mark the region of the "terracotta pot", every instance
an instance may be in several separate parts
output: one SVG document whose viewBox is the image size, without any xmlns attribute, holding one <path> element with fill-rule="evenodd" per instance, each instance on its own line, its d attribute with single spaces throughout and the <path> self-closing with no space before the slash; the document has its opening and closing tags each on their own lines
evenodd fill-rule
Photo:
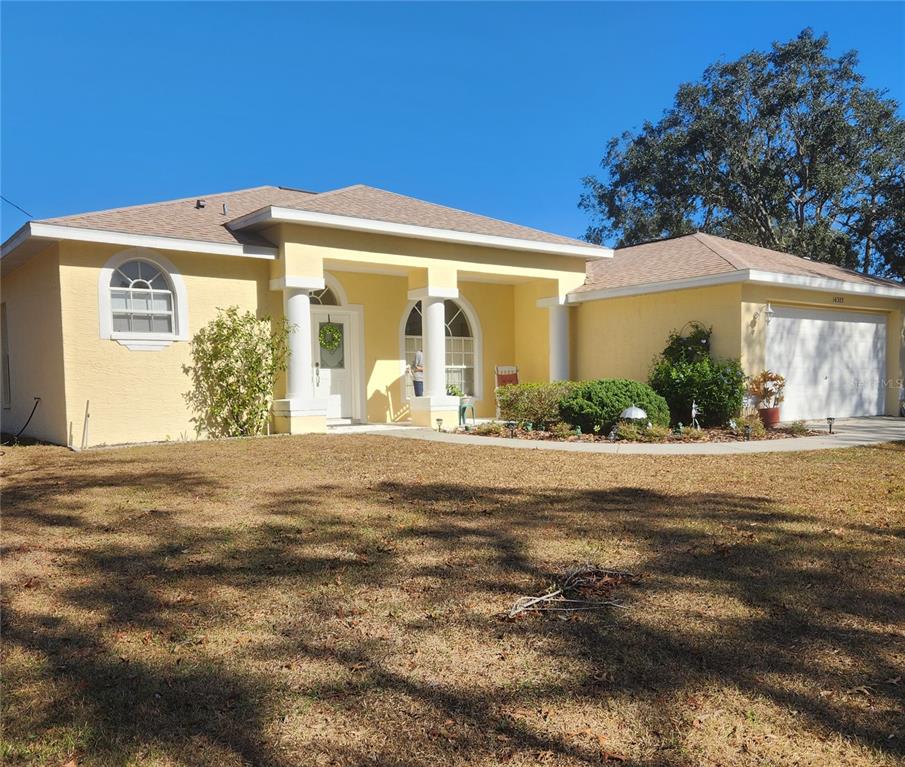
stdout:
<svg viewBox="0 0 905 767">
<path fill-rule="evenodd" d="M 759 408 L 758 411 L 759 416 L 765 428 L 770 429 L 778 425 L 780 421 L 780 407 L 773 407 L 771 408 Z"/>
</svg>

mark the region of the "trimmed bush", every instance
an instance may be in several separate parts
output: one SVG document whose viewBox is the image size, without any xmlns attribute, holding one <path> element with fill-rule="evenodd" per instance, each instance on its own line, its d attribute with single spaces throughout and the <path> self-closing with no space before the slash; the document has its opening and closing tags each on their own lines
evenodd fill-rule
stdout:
<svg viewBox="0 0 905 767">
<path fill-rule="evenodd" d="M 750 426 L 752 439 L 763 439 L 766 435 L 766 430 L 760 418 L 756 413 L 750 415 L 743 415 L 736 419 L 736 429 L 739 434 L 744 435 L 746 425 Z"/>
<path fill-rule="evenodd" d="M 471 430 L 471 433 L 482 436 L 504 436 L 505 428 L 501 423 L 494 421 L 489 422 L 484 422 L 474 425 Z"/>
<path fill-rule="evenodd" d="M 572 382 L 564 382 L 510 384 L 497 388 L 496 395 L 502 419 L 515 421 L 519 423 L 530 423 L 537 429 L 552 426 L 560 421 L 560 402 L 576 384 Z"/>
<path fill-rule="evenodd" d="M 649 381 L 652 388 L 667 401 L 673 423 L 691 424 L 692 402 L 696 403 L 699 410 L 698 419 L 702 426 L 719 426 L 725 424 L 741 412 L 746 386 L 745 375 L 738 360 L 715 361 L 706 356 L 693 361 L 685 360 L 671 361 L 662 356 L 656 363 L 651 372 Z"/>
<path fill-rule="evenodd" d="M 569 393 L 560 403 L 560 415 L 567 423 L 580 427 L 584 433 L 606 433 L 619 421 L 621 412 L 626 408 L 634 405 L 645 410 L 651 423 L 656 425 L 665 426 L 669 425 L 669 410 L 665 400 L 644 383 L 625 379 L 602 379 L 575 384 Z"/>
<path fill-rule="evenodd" d="M 653 425 L 649 427 L 645 424 L 639 424 L 636 422 L 629 422 L 621 421 L 616 426 L 616 434 L 618 439 L 623 440 L 641 442 L 663 442 L 667 440 L 670 434 L 669 427 L 660 425 Z"/>
</svg>

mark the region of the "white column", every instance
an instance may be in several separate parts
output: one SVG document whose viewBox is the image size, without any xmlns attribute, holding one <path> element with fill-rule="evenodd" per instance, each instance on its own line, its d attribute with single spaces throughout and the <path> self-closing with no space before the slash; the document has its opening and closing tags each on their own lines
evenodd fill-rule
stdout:
<svg viewBox="0 0 905 767">
<path fill-rule="evenodd" d="M 567 306 L 558 304 L 548 307 L 549 315 L 549 381 L 569 380 L 570 371 L 569 350 L 569 310 Z"/>
<path fill-rule="evenodd" d="M 312 379 L 312 330 L 309 295 L 307 289 L 284 288 L 284 314 L 290 326 L 289 345 L 289 357 L 287 367 L 287 389 L 286 398 L 290 400 L 301 399 L 310 400 L 314 393 Z"/>
<path fill-rule="evenodd" d="M 443 298 L 426 297 L 422 299 L 422 330 L 424 361 L 425 395 L 431 397 L 446 397 L 446 379 L 445 364 L 446 360 L 445 341 L 445 307 Z"/>
</svg>

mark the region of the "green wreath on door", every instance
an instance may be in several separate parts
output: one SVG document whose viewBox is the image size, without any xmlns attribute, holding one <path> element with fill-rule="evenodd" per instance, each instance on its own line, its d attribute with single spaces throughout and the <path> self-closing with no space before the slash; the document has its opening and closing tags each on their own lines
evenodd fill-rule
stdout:
<svg viewBox="0 0 905 767">
<path fill-rule="evenodd" d="M 342 325 L 330 322 L 327 322 L 322 325 L 319 331 L 319 343 L 321 348 L 329 352 L 336 351 L 342 343 L 343 339 L 343 329 Z"/>
</svg>

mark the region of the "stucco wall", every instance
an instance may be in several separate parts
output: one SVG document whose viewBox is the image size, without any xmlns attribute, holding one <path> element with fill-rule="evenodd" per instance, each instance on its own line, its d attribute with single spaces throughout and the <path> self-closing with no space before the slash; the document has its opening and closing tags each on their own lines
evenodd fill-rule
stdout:
<svg viewBox="0 0 905 767">
<path fill-rule="evenodd" d="M 742 287 L 741 320 L 741 357 L 744 368 L 750 375 L 764 369 L 766 335 L 764 317 L 765 304 L 811 306 L 823 309 L 880 312 L 886 317 L 887 331 L 887 345 L 886 360 L 887 364 L 886 411 L 887 415 L 898 415 L 900 390 L 905 373 L 905 301 L 898 299 L 870 297 L 853 294 L 838 294 L 767 285 L 746 284 Z M 819 354 L 820 350 L 815 348 L 814 353 Z"/>
<path fill-rule="evenodd" d="M 365 368 L 361 377 L 365 384 L 366 409 L 368 422 L 382 423 L 405 420 L 409 417 L 408 409 L 402 398 L 402 370 L 399 339 L 401 319 L 406 308 L 408 285 L 406 277 L 401 276 L 344 272 L 331 272 L 345 292 L 349 303 L 363 306 L 364 348 Z"/>
<path fill-rule="evenodd" d="M 34 396 L 42 398 L 33 417 L 23 435 L 60 444 L 67 444 L 67 423 L 63 363 L 63 341 L 60 296 L 59 248 L 52 245 L 21 266 L 3 275 L 0 299 L 6 306 L 7 334 L 10 358 L 10 382 L 11 408 L 2 410 L 2 428 L 4 432 L 17 433 L 26 422 L 34 406 Z"/>
<path fill-rule="evenodd" d="M 551 285 L 544 281 L 534 281 L 515 285 L 513 290 L 514 312 L 514 362 L 519 368 L 519 381 L 524 382 L 543 382 L 549 380 L 549 310 L 536 305 L 537 300 L 549 297 L 554 294 Z"/>
<path fill-rule="evenodd" d="M 664 349 L 669 332 L 680 329 L 691 320 L 713 327 L 712 352 L 717 358 L 739 358 L 741 338 L 740 319 L 741 285 L 736 284 L 590 301 L 578 304 L 572 311 L 573 355 L 572 366 L 574 378 L 583 379 L 620 377 L 646 382 L 653 358 Z"/>
<path fill-rule="evenodd" d="M 401 341 L 402 324 L 412 304 L 408 297 L 409 283 L 407 277 L 336 270 L 329 273 L 341 286 L 349 303 L 363 307 L 365 369 L 362 376 L 366 387 L 366 408 L 368 421 L 376 423 L 403 421 L 410 419 L 409 407 L 403 396 L 403 372 L 405 363 L 402 358 Z M 479 417 L 492 416 L 495 412 L 495 400 L 493 396 L 493 365 L 498 364 L 511 364 L 513 357 L 513 316 L 512 286 L 471 282 L 459 282 L 460 295 L 471 305 L 477 315 L 479 327 L 471 330 L 480 333 L 483 365 L 483 396 L 475 403 Z"/>
<path fill-rule="evenodd" d="M 183 396 L 190 386 L 181 366 L 190 363 L 189 341 L 176 342 L 159 351 L 133 351 L 115 341 L 99 339 L 98 279 L 101 266 L 122 248 L 81 243 L 62 243 L 60 253 L 60 276 L 67 419 L 73 422 L 75 445 L 81 442 L 83 413 L 89 401 L 88 445 L 195 437 L 195 429 Z M 277 293 L 270 293 L 268 265 L 266 261 L 166 251 L 165 255 L 181 274 L 188 296 L 189 337 L 215 316 L 217 308 L 234 305 L 262 316 L 280 310 Z"/>
<path fill-rule="evenodd" d="M 494 369 L 498 365 L 508 365 L 518 358 L 515 352 L 515 333 L 514 288 L 509 285 L 469 282 L 460 282 L 459 287 L 461 296 L 471 303 L 476 311 L 481 326 L 483 366 L 483 396 L 476 404 L 477 417 L 494 417 L 496 412 Z"/>
</svg>

